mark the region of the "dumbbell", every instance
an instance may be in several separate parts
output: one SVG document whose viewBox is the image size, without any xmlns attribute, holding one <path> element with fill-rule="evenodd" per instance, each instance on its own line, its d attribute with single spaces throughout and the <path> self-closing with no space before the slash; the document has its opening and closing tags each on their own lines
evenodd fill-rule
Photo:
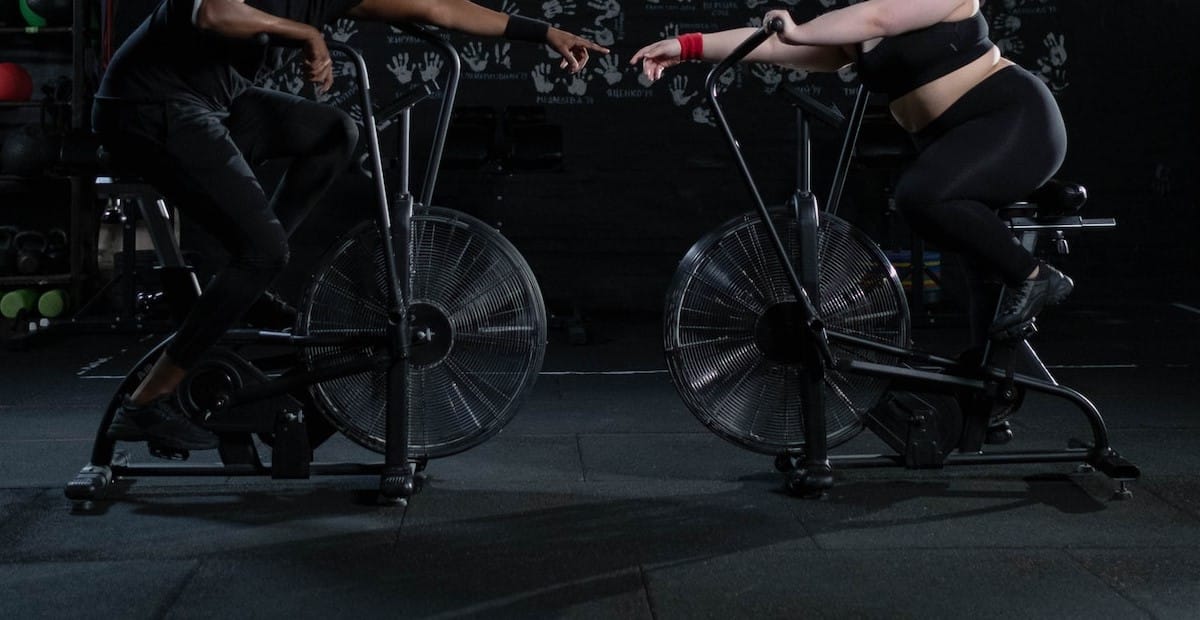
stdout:
<svg viewBox="0 0 1200 620">
<path fill-rule="evenodd" d="M 38 313 L 42 316 L 49 319 L 57 318 L 63 316 L 69 308 L 70 302 L 68 294 L 64 289 L 51 289 L 41 294 L 38 299 L 37 304 Z"/>
<path fill-rule="evenodd" d="M 46 235 L 39 232 L 26 230 L 19 233 L 15 236 L 12 242 L 17 254 L 16 261 L 17 273 L 25 275 L 37 274 L 42 271 L 45 266 L 45 255 L 48 245 Z"/>
<path fill-rule="evenodd" d="M 39 297 L 37 292 L 32 289 L 19 289 L 6 293 L 0 297 L 0 315 L 7 319 L 27 318 L 32 312 L 36 304 Z"/>
</svg>

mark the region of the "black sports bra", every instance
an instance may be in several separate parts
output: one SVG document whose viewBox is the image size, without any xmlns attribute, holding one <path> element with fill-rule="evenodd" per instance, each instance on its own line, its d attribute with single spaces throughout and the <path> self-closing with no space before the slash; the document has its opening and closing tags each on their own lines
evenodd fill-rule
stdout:
<svg viewBox="0 0 1200 620">
<path fill-rule="evenodd" d="M 988 24 L 982 13 L 977 11 L 972 17 L 952 22 L 940 22 L 924 28 L 885 38 L 871 50 L 864 52 L 860 43 L 856 69 L 862 82 L 871 92 L 884 92 L 893 100 L 966 65 L 988 52 L 994 46 L 988 37 Z"/>
</svg>

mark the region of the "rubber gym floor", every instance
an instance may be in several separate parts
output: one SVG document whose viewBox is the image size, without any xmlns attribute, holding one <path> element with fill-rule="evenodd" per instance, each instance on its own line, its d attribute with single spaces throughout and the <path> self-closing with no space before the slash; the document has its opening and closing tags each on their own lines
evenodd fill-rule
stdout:
<svg viewBox="0 0 1200 620">
<path fill-rule="evenodd" d="M 1187 301 L 1121 305 L 1072 304 L 1048 313 L 1034 342 L 1060 381 L 1090 396 L 1107 418 L 1114 447 L 1143 469 L 1130 500 L 1111 500 L 1114 484 L 1098 473 L 1077 473 L 1073 464 L 1041 464 L 950 468 L 941 471 L 843 470 L 826 500 L 803 500 L 784 495 L 770 458 L 745 451 L 706 431 L 678 398 L 663 367 L 658 320 L 649 317 L 593 319 L 590 345 L 571 347 L 562 333 L 553 333 L 543 373 L 529 400 L 501 434 L 473 450 L 429 463 L 430 484 L 405 508 L 378 507 L 371 502 L 377 479 L 362 477 L 280 482 L 263 479 L 139 479 L 89 514 L 75 514 L 61 487 L 85 462 L 100 413 L 120 375 L 155 341 L 148 336 L 47 336 L 25 352 L 0 352 L 0 617 L 306 617 L 861 618 L 1024 617 L 1196 618 L 1200 616 L 1200 413 L 1195 352 L 1200 341 L 1200 308 Z M 1056 448 L 1087 433 L 1082 415 L 1047 398 L 1031 397 L 1013 420 L 1016 438 L 1009 448 Z M 377 460 L 377 456 L 337 437 L 317 450 L 318 460 Z M 952 328 L 921 328 L 916 340 L 934 350 L 963 336 Z M 883 446 L 866 432 L 836 452 L 875 453 Z M 135 460 L 148 459 L 141 446 L 128 447 Z"/>
</svg>

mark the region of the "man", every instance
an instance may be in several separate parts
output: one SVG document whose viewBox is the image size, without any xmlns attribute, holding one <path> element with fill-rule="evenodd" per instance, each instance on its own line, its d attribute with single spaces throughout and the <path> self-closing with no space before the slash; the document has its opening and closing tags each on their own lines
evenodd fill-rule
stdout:
<svg viewBox="0 0 1200 620">
<path fill-rule="evenodd" d="M 339 109 L 284 93 L 253 87 L 250 81 L 262 67 L 267 51 L 255 39 L 261 34 L 300 43 L 306 76 L 322 93 L 332 85 L 332 62 L 320 28 L 336 18 L 425 23 L 480 36 L 498 36 L 547 44 L 563 56 L 561 66 L 577 73 L 587 63 L 589 51 L 608 51 L 585 39 L 534 20 L 492 11 L 466 0 L 163 0 L 115 53 L 98 90 L 92 121 L 96 132 L 117 161 L 139 173 L 185 214 L 221 242 L 230 254 L 230 262 L 210 282 L 162 356 L 116 414 L 109 431 L 110 438 L 127 441 L 149 440 L 177 449 L 215 449 L 218 438 L 181 413 L 174 392 L 190 367 L 243 315 L 288 262 L 288 238 L 340 171 L 345 169 L 357 141 L 357 126 Z M 253 165 L 275 157 L 292 160 L 275 192 L 269 198 L 252 172 Z"/>
</svg>

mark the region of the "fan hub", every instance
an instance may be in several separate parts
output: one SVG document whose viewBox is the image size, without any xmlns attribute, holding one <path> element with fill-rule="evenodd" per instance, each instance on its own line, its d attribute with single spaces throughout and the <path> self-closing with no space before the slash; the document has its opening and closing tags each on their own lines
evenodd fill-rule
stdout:
<svg viewBox="0 0 1200 620">
<path fill-rule="evenodd" d="M 758 349 L 764 357 L 773 362 L 792 365 L 803 365 L 806 359 L 812 359 L 811 349 L 814 345 L 812 335 L 803 318 L 802 306 L 799 302 L 790 301 L 773 304 L 755 320 L 754 337 Z"/>
<path fill-rule="evenodd" d="M 409 307 L 409 322 L 413 345 L 410 350 L 410 362 L 419 367 L 432 366 L 442 361 L 449 354 L 454 342 L 454 329 L 446 313 L 433 303 L 415 302 Z"/>
</svg>

